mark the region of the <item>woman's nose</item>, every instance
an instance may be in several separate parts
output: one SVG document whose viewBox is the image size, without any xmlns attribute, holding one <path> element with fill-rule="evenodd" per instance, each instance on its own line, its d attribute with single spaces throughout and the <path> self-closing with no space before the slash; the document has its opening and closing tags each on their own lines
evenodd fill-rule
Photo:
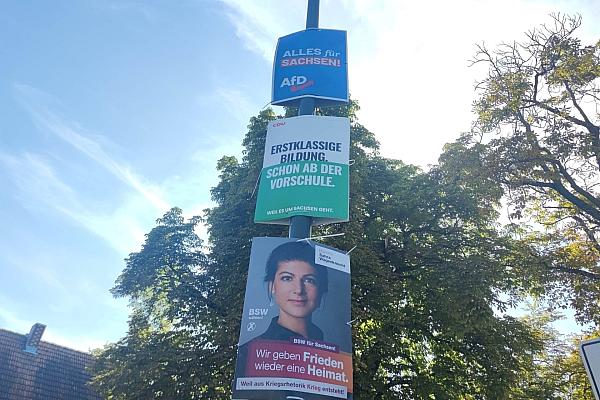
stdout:
<svg viewBox="0 0 600 400">
<path fill-rule="evenodd" d="M 296 283 L 294 290 L 295 293 L 298 294 L 304 294 L 305 288 L 304 282 L 301 280 L 297 280 Z"/>
</svg>

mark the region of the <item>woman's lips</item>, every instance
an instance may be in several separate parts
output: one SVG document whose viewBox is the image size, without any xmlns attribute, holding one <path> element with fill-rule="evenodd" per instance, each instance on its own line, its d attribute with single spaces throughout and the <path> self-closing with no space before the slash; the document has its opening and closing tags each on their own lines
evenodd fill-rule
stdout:
<svg viewBox="0 0 600 400">
<path fill-rule="evenodd" d="M 299 305 L 304 305 L 306 302 L 306 300 L 295 300 L 291 299 L 287 301 L 291 302 L 292 304 Z"/>
</svg>

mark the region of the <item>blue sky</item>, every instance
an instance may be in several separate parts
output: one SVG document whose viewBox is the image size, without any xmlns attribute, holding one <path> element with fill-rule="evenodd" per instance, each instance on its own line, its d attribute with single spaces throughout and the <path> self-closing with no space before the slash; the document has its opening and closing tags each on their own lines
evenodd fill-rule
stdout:
<svg viewBox="0 0 600 400">
<path fill-rule="evenodd" d="M 272 58 L 277 37 L 302 29 L 305 22 L 306 0 L 194 0 L 166 1 L 96 0 L 36 2 L 6 0 L 0 3 L 0 214 L 4 225 L 0 232 L 0 328 L 26 333 L 34 322 L 47 324 L 45 340 L 85 350 L 119 339 L 126 332 L 127 302 L 112 298 L 109 292 L 129 253 L 138 250 L 153 222 L 172 206 L 179 206 L 190 216 L 211 205 L 209 189 L 217 183 L 215 164 L 222 155 L 239 155 L 248 120 L 269 102 Z M 481 72 L 468 66 L 476 43 L 520 39 L 523 32 L 547 20 L 550 11 L 579 12 L 584 17 L 580 37 L 590 42 L 600 37 L 600 12 L 594 1 L 445 1 L 411 2 L 364 0 L 321 0 L 320 27 L 348 30 L 350 91 L 363 107 L 358 117 L 380 138 L 384 155 L 423 166 L 434 163 L 444 144 L 470 128 L 473 84 Z"/>
</svg>

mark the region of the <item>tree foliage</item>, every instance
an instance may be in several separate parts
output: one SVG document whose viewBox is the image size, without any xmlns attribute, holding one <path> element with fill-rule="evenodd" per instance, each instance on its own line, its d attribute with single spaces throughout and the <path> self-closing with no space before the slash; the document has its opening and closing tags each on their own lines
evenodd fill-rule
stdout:
<svg viewBox="0 0 600 400">
<path fill-rule="evenodd" d="M 511 392 L 509 399 L 514 400 L 542 399 L 551 400 L 560 400 L 564 399 L 577 400 L 595 400 L 578 349 L 578 345 L 581 341 L 591 337 L 597 337 L 600 332 L 591 332 L 587 335 L 566 336 L 554 328 L 552 324 L 562 319 L 561 314 L 544 306 L 538 300 L 529 304 L 529 313 L 522 318 L 525 323 L 532 328 L 536 337 L 544 343 L 543 348 L 532 354 L 531 362 L 521 371 L 518 383 Z"/>
<path fill-rule="evenodd" d="M 499 236 L 492 224 L 497 214 L 476 191 L 456 185 L 453 176 L 440 168 L 424 173 L 415 167 L 379 156 L 376 137 L 356 120 L 357 105 L 323 110 L 322 114 L 351 116 L 351 222 L 316 228 L 314 234 L 345 233 L 342 237 L 327 239 L 327 244 L 352 251 L 352 299 L 355 383 L 355 399 L 496 399 L 505 397 L 517 381 L 519 369 L 541 345 L 521 321 L 499 313 L 508 306 L 499 295 L 512 287 L 511 274 L 507 274 L 505 264 L 518 261 L 510 238 Z M 167 213 L 149 234 L 142 251 L 130 255 L 112 293 L 130 298 L 134 309 L 127 337 L 100 352 L 95 377 L 96 387 L 113 398 L 227 398 L 232 380 L 251 241 L 254 236 L 287 236 L 285 227 L 254 224 L 255 188 L 261 167 L 267 123 L 277 116 L 269 109 L 250 120 L 242 160 L 224 156 L 219 162 L 220 183 L 211 191 L 217 206 L 205 212 L 211 246 L 205 250 L 193 230 L 200 218 L 184 221 L 178 208 Z"/>
<path fill-rule="evenodd" d="M 512 232 L 523 240 L 532 258 L 526 269 L 519 271 L 534 291 L 543 292 L 559 307 L 575 307 L 579 321 L 600 323 L 600 235 L 600 123 L 598 111 L 600 88 L 600 41 L 585 47 L 574 34 L 582 22 L 579 16 L 552 15 L 552 23 L 528 32 L 525 41 L 501 44 L 494 51 L 479 45 L 474 62 L 488 67 L 488 75 L 477 86 L 478 98 L 473 106 L 477 116 L 473 131 L 447 147 L 440 161 L 463 174 L 483 187 L 502 186 L 514 221 L 519 223 Z"/>
<path fill-rule="evenodd" d="M 212 279 L 209 272 L 212 264 L 205 253 L 202 242 L 195 232 L 195 228 L 202 220 L 196 216 L 185 222 L 181 209 L 173 208 L 157 221 L 157 226 L 146 235 L 146 240 L 140 252 L 130 254 L 126 260 L 126 265 L 112 291 L 115 296 L 129 297 L 132 310 L 127 335 L 119 341 L 95 352 L 98 359 L 92 370 L 94 377 L 91 384 L 109 399 L 180 399 L 223 398 L 228 389 L 221 385 L 214 385 L 216 377 L 220 376 L 224 360 L 212 341 L 218 328 L 210 324 L 212 316 L 223 314 L 223 305 L 215 302 L 210 295 Z"/>
<path fill-rule="evenodd" d="M 324 239 L 326 244 L 352 252 L 352 330 L 354 346 L 354 393 L 356 399 L 564 399 L 589 400 L 589 391 L 572 345 L 558 339 L 549 325 L 556 314 L 535 312 L 527 319 L 508 316 L 507 310 L 526 295 L 543 296 L 575 306 L 581 319 L 597 321 L 599 261 L 596 180 L 599 156 L 597 114 L 590 114 L 590 102 L 597 97 L 598 45 L 583 48 L 573 36 L 580 19 L 556 15 L 553 26 L 529 32 L 527 43 L 504 45 L 493 53 L 481 45 L 476 61 L 490 66 L 489 76 L 479 85 L 480 97 L 475 106 L 479 118 L 474 131 L 446 147 L 439 164 L 428 171 L 380 156 L 376 136 L 357 121 L 358 104 L 320 110 L 321 115 L 348 116 L 351 120 L 350 222 L 314 228 L 313 235 L 345 234 Z M 224 399 L 230 396 L 252 236 L 287 236 L 287 227 L 254 224 L 255 192 L 262 164 L 267 124 L 278 116 L 269 108 L 250 119 L 241 160 L 227 155 L 218 162 L 219 183 L 210 191 L 216 206 L 205 211 L 205 216 L 184 220 L 181 209 L 171 209 L 148 235 L 142 249 L 126 258 L 126 265 L 112 292 L 130 299 L 132 310 L 127 336 L 97 352 L 93 385 L 111 399 Z M 514 223 L 501 230 L 496 222 L 503 197 L 507 195 L 515 216 L 533 216 L 543 231 Z M 205 246 L 193 230 L 200 222 L 207 225 L 210 242 Z M 287 108 L 285 117 L 297 112 Z"/>
</svg>

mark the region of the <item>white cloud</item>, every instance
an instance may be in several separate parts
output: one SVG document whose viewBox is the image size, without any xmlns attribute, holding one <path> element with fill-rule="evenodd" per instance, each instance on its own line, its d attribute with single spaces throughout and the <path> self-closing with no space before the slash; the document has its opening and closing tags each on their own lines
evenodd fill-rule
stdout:
<svg viewBox="0 0 600 400">
<path fill-rule="evenodd" d="M 54 328 L 47 326 L 42 337 L 42 341 L 60 345 L 81 351 L 87 352 L 93 349 L 101 347 L 108 342 L 105 340 L 100 340 L 92 335 L 66 335 L 59 333 Z M 43 323 L 43 321 L 31 321 L 22 319 L 14 313 L 4 308 L 0 307 L 0 319 L 3 323 L 3 328 L 23 335 L 28 334 L 34 323 L 38 322 Z"/>
<path fill-rule="evenodd" d="M 111 204 L 110 199 L 88 201 L 83 193 L 66 183 L 66 170 L 55 167 L 56 159 L 35 154 L 10 155 L 0 152 L 0 164 L 5 164 L 7 175 L 14 183 L 24 206 L 37 209 L 42 205 L 58 211 L 91 232 L 106 240 L 120 255 L 126 255 L 133 251 L 138 251 L 153 221 L 169 209 L 171 201 L 183 208 L 190 215 L 196 214 L 213 204 L 198 200 L 201 190 L 205 191 L 216 179 L 212 169 L 219 155 L 232 150 L 231 142 L 226 140 L 223 135 L 214 138 L 216 147 L 210 151 L 204 149 L 192 168 L 183 176 L 167 176 L 161 184 L 152 183 L 134 173 L 128 165 L 118 162 L 105 150 L 107 138 L 92 134 L 76 122 L 68 121 L 53 110 L 59 108 L 61 104 L 52 96 L 25 84 L 14 84 L 18 98 L 26 108 L 41 131 L 53 134 L 101 167 L 133 191 L 114 192 L 119 195 L 117 203 Z M 252 111 L 251 103 L 242 92 L 236 89 L 220 88 L 214 93 L 220 102 L 234 115 L 245 114 L 248 118 Z M 206 239 L 206 227 L 201 227 L 198 232 Z M 102 210 L 94 206 L 99 201 L 103 201 Z M 212 157 L 215 161 L 209 165 L 206 161 Z"/>
<path fill-rule="evenodd" d="M 169 209 L 170 205 L 160 186 L 149 182 L 132 171 L 129 166 L 114 159 L 104 148 L 108 142 L 105 137 L 93 134 L 83 128 L 76 122 L 69 122 L 50 108 L 59 108 L 58 101 L 48 94 L 27 85 L 15 84 L 15 90 L 18 98 L 28 111 L 39 129 L 43 132 L 52 134 L 79 152 L 121 182 L 130 191 L 114 189 L 113 197 L 86 199 L 81 191 L 70 186 L 65 180 L 70 172 L 64 168 L 60 170 L 53 165 L 58 161 L 54 158 L 28 153 L 17 156 L 0 153 L 0 162 L 6 166 L 6 170 L 18 189 L 23 204 L 30 208 L 37 208 L 42 205 L 59 211 L 91 232 L 106 240 L 119 254 L 124 255 L 137 250 L 144 240 L 144 235 L 150 223 Z M 75 168 L 86 170 L 89 166 L 77 165 Z M 96 206 L 103 202 L 101 209 Z"/>
<path fill-rule="evenodd" d="M 245 47 L 263 57 L 268 62 L 272 61 L 277 37 L 285 34 L 285 27 L 290 15 L 296 15 L 302 12 L 305 2 L 289 2 L 283 7 L 280 1 L 272 0 L 257 2 L 242 0 L 220 0 L 227 8 L 226 14 L 234 27 L 235 27 L 237 36 L 242 40 Z M 303 26 L 299 26 L 298 30 L 302 30 Z M 279 14 L 273 10 L 280 10 Z"/>
<path fill-rule="evenodd" d="M 105 152 L 99 142 L 93 140 L 90 133 L 76 123 L 69 123 L 51 110 L 44 104 L 44 99 L 49 98 L 47 94 L 29 86 L 21 84 L 15 85 L 18 96 L 31 114 L 35 121 L 41 128 L 51 132 L 93 160 L 121 181 L 138 192 L 159 210 L 165 210 L 169 208 L 169 204 L 162 199 L 159 189 L 145 181 L 130 170 L 128 166 L 118 162 Z"/>
<path fill-rule="evenodd" d="M 127 254 L 143 242 L 143 230 L 140 226 L 139 217 L 142 210 L 148 212 L 145 202 L 137 196 L 132 196 L 112 214 L 99 214 L 85 206 L 74 189 L 61 180 L 49 163 L 39 156 L 27 153 L 19 157 L 0 153 L 0 164 L 3 164 L 8 176 L 19 190 L 18 195 L 21 199 L 24 206 L 30 208 L 38 208 L 42 205 L 55 209 L 79 224 L 86 229 L 106 240 L 118 253 L 123 255 Z"/>
<path fill-rule="evenodd" d="M 423 166 L 435 163 L 444 143 L 454 140 L 462 132 L 469 130 L 472 121 L 471 106 L 475 95 L 474 83 L 483 71 L 468 67 L 477 43 L 486 42 L 492 47 L 500 42 L 523 39 L 523 32 L 550 20 L 548 15 L 553 12 L 582 13 L 586 16 L 581 36 L 589 37 L 589 27 L 597 31 L 596 21 L 600 11 L 588 1 L 557 1 L 553 2 L 510 0 L 505 2 L 466 0 L 455 2 L 438 1 L 422 2 L 405 2 L 374 0 L 325 0 L 320 3 L 320 26 L 324 28 L 347 29 L 349 37 L 349 85 L 352 97 L 361 103 L 360 119 L 365 126 L 375 132 L 382 145 L 382 155 Z M 223 0 L 234 17 L 231 21 L 245 45 L 259 54 L 266 62 L 266 67 L 272 63 L 274 49 L 277 38 L 295 30 L 283 29 L 278 21 L 298 20 L 298 30 L 302 29 L 306 12 L 306 2 L 293 2 L 293 10 L 279 2 L 260 2 L 244 0 Z"/>
<path fill-rule="evenodd" d="M 18 333 L 28 333 L 30 329 L 34 322 L 28 321 L 23 319 L 15 313 L 7 309 L 0 306 L 0 319 L 3 323 L 3 327 L 8 327 L 8 329 L 14 331 Z"/>
<path fill-rule="evenodd" d="M 89 352 L 94 349 L 100 348 L 109 343 L 107 340 L 100 340 L 95 337 L 87 335 L 66 335 L 58 333 L 51 327 L 47 327 L 42 337 L 42 341 L 48 342 L 84 352 Z"/>
<path fill-rule="evenodd" d="M 80 208 L 74 191 L 57 177 L 53 169 L 39 156 L 28 153 L 26 153 L 19 157 L 4 153 L 0 153 L 0 163 L 4 164 L 5 170 L 12 179 L 19 190 L 23 193 L 34 195 L 48 204 L 52 204 L 61 211 L 66 208 Z"/>
<path fill-rule="evenodd" d="M 216 99 L 223 107 L 228 114 L 233 116 L 241 122 L 245 124 L 256 111 L 255 105 L 251 103 L 244 91 L 237 89 L 221 86 L 216 89 L 213 101 Z"/>
</svg>

